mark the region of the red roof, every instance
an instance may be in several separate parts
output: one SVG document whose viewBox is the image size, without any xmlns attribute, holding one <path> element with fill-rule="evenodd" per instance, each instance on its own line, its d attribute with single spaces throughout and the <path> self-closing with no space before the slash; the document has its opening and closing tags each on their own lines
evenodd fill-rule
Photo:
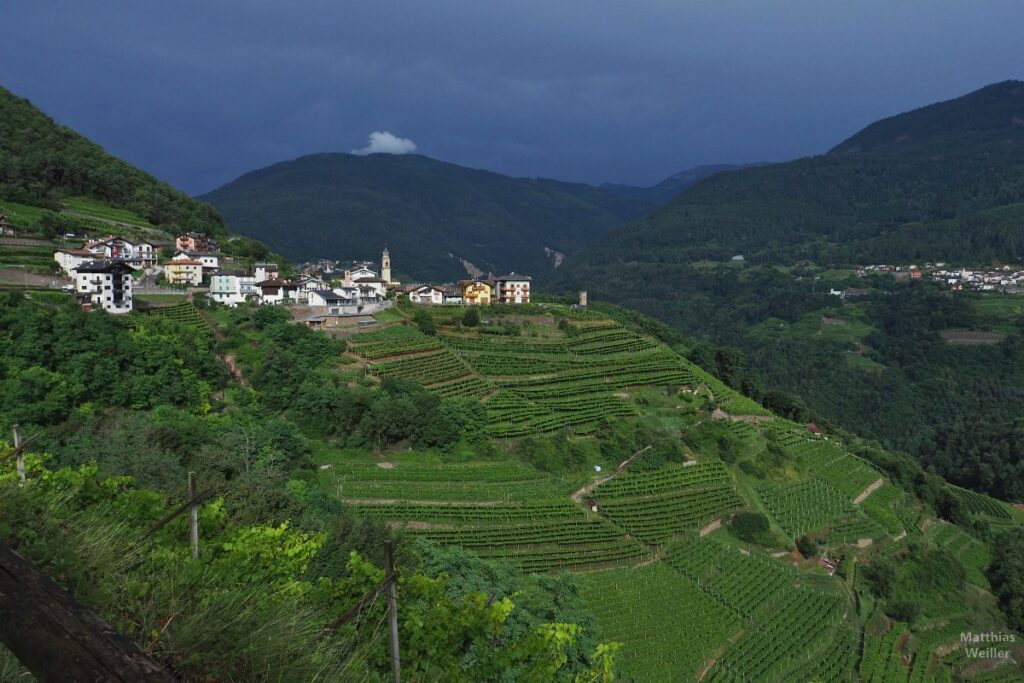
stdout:
<svg viewBox="0 0 1024 683">
<path fill-rule="evenodd" d="M 818 434 L 823 434 L 822 430 L 814 423 L 807 423 L 806 427 L 811 433 Z"/>
</svg>

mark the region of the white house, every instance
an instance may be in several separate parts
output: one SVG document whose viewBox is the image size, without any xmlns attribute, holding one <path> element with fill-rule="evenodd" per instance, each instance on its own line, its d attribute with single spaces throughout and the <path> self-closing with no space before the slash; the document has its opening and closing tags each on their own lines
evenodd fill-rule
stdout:
<svg viewBox="0 0 1024 683">
<path fill-rule="evenodd" d="M 309 293 L 318 290 L 329 290 L 327 283 L 321 278 L 310 275 L 305 275 L 296 281 L 297 288 L 297 295 L 300 302 L 307 301 Z"/>
<path fill-rule="evenodd" d="M 367 262 L 350 263 L 343 271 L 343 285 L 350 288 L 356 282 L 361 279 L 368 278 L 378 278 L 378 273 L 370 267 L 371 263 Z"/>
<path fill-rule="evenodd" d="M 61 249 L 54 252 L 54 258 L 62 270 L 70 277 L 74 277 L 74 271 L 82 264 L 91 261 L 96 260 L 97 254 L 84 249 Z"/>
<path fill-rule="evenodd" d="M 353 285 L 364 291 L 368 290 L 374 294 L 367 295 L 365 293 L 363 296 L 367 296 L 381 298 L 385 298 L 386 294 L 387 282 L 383 279 L 379 277 L 363 277 L 354 280 Z"/>
<path fill-rule="evenodd" d="M 132 268 L 122 260 L 112 260 L 108 261 L 92 261 L 79 265 L 75 272 L 75 290 L 76 296 L 88 310 L 102 309 L 110 313 L 119 314 L 129 313 L 132 309 Z"/>
<path fill-rule="evenodd" d="M 121 259 L 137 267 L 151 266 L 156 264 L 157 257 L 154 245 L 148 242 L 141 242 L 135 243 L 118 236 L 107 236 L 107 237 L 87 243 L 84 248 L 97 256 L 114 259 Z"/>
<path fill-rule="evenodd" d="M 254 273 L 256 282 L 258 283 L 279 278 L 280 274 L 279 268 L 276 263 L 256 263 L 254 266 Z"/>
<path fill-rule="evenodd" d="M 412 290 L 408 293 L 408 297 L 411 302 L 419 304 L 444 304 L 445 292 L 438 288 L 428 285 L 423 285 Z"/>
<path fill-rule="evenodd" d="M 337 308 L 343 306 L 355 304 L 356 300 L 349 298 L 342 294 L 335 291 L 323 289 L 308 292 L 307 300 L 310 306 L 320 307 Z"/>
<path fill-rule="evenodd" d="M 530 289 L 531 277 L 515 273 L 493 277 L 494 287 L 494 293 L 493 297 L 497 302 L 519 304 L 530 303 Z"/>
<path fill-rule="evenodd" d="M 192 260 L 199 261 L 204 269 L 211 271 L 216 271 L 219 267 L 219 257 L 217 253 L 203 252 L 198 252 L 182 251 L 174 256 L 172 260 Z"/>
<path fill-rule="evenodd" d="M 257 298 L 259 291 L 255 283 L 254 275 L 224 270 L 219 270 L 211 278 L 209 296 L 214 301 L 233 308 L 249 299 Z"/>
<path fill-rule="evenodd" d="M 257 283 L 260 293 L 260 304 L 271 304 L 294 303 L 297 299 L 297 285 L 277 279 L 272 279 L 263 281 Z"/>
<path fill-rule="evenodd" d="M 139 242 L 134 245 L 135 247 L 133 255 L 129 260 L 139 267 L 154 266 L 157 262 L 157 251 L 154 244 L 147 242 Z"/>
</svg>

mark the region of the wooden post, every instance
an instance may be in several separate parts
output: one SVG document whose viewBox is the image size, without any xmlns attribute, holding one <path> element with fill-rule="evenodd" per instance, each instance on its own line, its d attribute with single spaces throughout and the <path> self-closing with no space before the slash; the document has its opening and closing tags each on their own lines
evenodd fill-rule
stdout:
<svg viewBox="0 0 1024 683">
<path fill-rule="evenodd" d="M 189 532 L 192 557 L 197 559 L 199 555 L 198 504 L 194 502 L 189 508 Z M 197 496 L 196 473 L 191 471 L 188 474 L 188 498 L 193 501 Z"/>
<path fill-rule="evenodd" d="M 174 683 L 175 679 L 160 664 L 144 653 L 130 640 L 100 619 L 4 542 L 0 540 L 0 640 L 39 681 L 89 681 Z"/>
<path fill-rule="evenodd" d="M 400 668 L 400 661 L 398 633 L 397 602 L 396 588 L 397 578 L 388 584 L 388 608 L 390 639 L 390 656 L 394 683 L 400 683 L 401 679 Z M 390 576 L 394 573 L 393 552 L 393 542 L 389 540 L 384 543 L 386 575 Z"/>
<path fill-rule="evenodd" d="M 26 475 L 24 457 L 23 453 L 20 448 L 21 446 L 21 441 L 20 426 L 16 423 L 13 427 L 13 433 L 14 447 L 17 454 L 16 459 L 17 472 L 20 482 L 26 482 Z"/>
</svg>

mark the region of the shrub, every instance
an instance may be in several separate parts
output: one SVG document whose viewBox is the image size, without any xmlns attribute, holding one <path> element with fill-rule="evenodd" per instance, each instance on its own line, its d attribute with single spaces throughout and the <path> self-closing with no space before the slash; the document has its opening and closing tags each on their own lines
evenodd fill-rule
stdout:
<svg viewBox="0 0 1024 683">
<path fill-rule="evenodd" d="M 752 543 L 764 545 L 770 545 L 772 541 L 769 519 L 763 513 L 748 511 L 742 511 L 735 514 L 729 524 L 729 528 L 732 533 L 742 540 Z"/>
</svg>

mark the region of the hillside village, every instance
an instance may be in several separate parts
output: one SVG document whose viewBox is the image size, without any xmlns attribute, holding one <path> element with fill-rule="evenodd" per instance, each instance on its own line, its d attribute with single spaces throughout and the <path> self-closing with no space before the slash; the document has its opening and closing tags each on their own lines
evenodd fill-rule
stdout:
<svg viewBox="0 0 1024 683">
<path fill-rule="evenodd" d="M 873 274 L 887 274 L 897 280 L 917 280 L 925 278 L 943 285 L 954 291 L 1001 292 L 1011 294 L 1024 293 L 1024 267 L 1011 265 L 985 268 L 967 267 L 955 267 L 943 262 L 927 263 L 922 267 L 914 265 L 875 264 L 858 267 L 855 272 L 858 277 L 865 278 Z"/>
<path fill-rule="evenodd" d="M 202 233 L 187 232 L 177 235 L 174 242 L 142 241 L 112 235 L 88 241 L 82 247 L 57 249 L 53 259 L 72 282 L 63 289 L 73 293 L 87 310 L 104 310 L 115 315 L 133 311 L 133 288 L 146 279 L 172 287 L 205 288 L 211 302 L 230 307 L 245 303 L 264 305 L 300 305 L 309 307 L 309 315 L 301 320 L 310 327 L 321 327 L 346 316 L 367 315 L 385 308 L 400 296 L 420 305 L 485 305 L 493 303 L 530 304 L 531 277 L 517 273 L 461 280 L 455 283 L 417 283 L 404 286 L 392 277 L 391 257 L 386 245 L 382 252 L 379 269 L 375 263 L 366 261 L 340 262 L 326 260 L 304 265 L 295 277 L 286 279 L 278 263 L 255 262 L 249 270 L 237 270 L 225 267 L 233 260 L 224 258 L 217 241 Z"/>
</svg>

